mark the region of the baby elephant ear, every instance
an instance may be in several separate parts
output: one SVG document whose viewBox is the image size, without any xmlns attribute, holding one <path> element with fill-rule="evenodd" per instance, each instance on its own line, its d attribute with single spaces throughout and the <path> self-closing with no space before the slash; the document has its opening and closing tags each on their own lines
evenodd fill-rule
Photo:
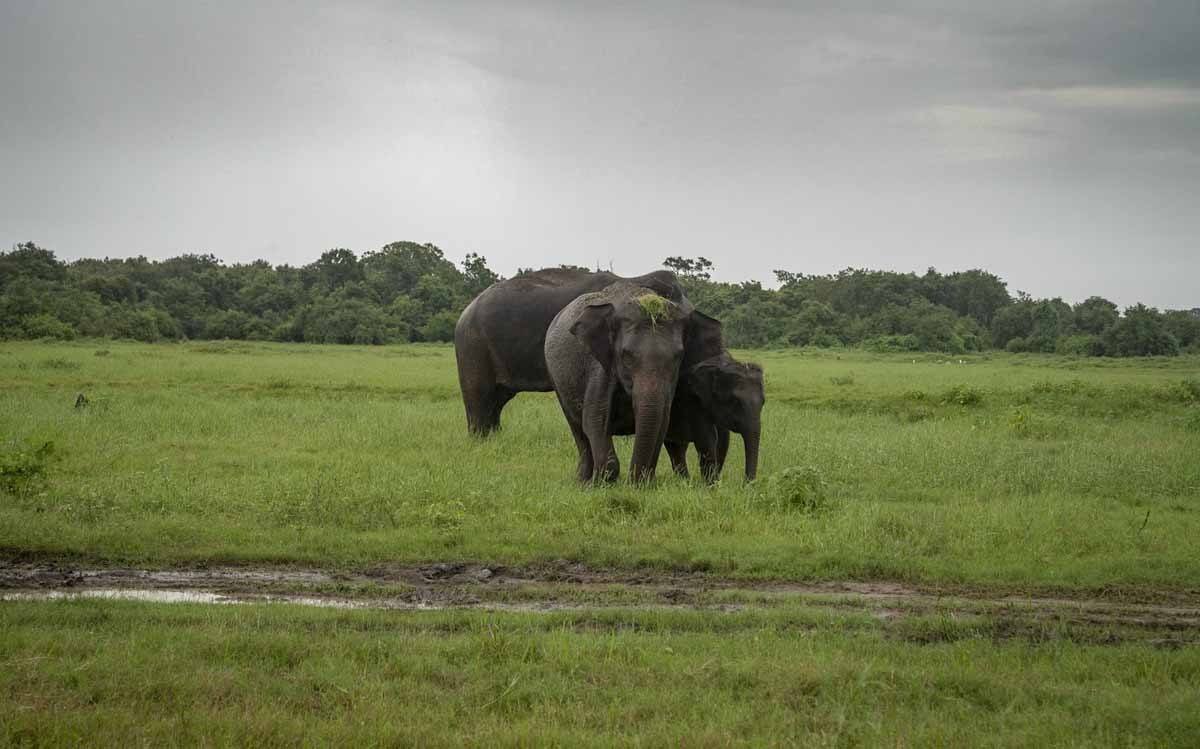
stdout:
<svg viewBox="0 0 1200 749">
<path fill-rule="evenodd" d="M 581 341 L 597 361 L 608 371 L 612 365 L 614 341 L 612 320 L 615 308 L 611 302 L 585 306 L 577 320 L 570 327 L 571 334 Z"/>
<path fill-rule="evenodd" d="M 683 365 L 685 372 L 703 361 L 716 356 L 724 351 L 721 322 L 698 311 L 692 311 L 689 316 L 686 335 Z"/>
<path fill-rule="evenodd" d="M 718 367 L 710 362 L 703 362 L 689 370 L 685 370 L 687 374 L 687 386 L 705 408 L 710 408 L 712 404 L 714 393 L 717 387 L 718 373 Z"/>
</svg>

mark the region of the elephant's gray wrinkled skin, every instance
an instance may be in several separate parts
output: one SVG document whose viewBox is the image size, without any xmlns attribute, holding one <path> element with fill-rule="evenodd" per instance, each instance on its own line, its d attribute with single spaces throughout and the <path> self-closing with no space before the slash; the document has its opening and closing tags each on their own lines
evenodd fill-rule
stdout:
<svg viewBox="0 0 1200 749">
<path fill-rule="evenodd" d="M 638 483 L 652 479 L 668 425 L 680 369 L 719 354 L 722 349 L 720 323 L 694 310 L 662 299 L 653 290 L 630 282 L 618 282 L 599 292 L 584 294 L 565 307 L 554 319 L 545 335 L 545 360 L 549 375 L 579 451 L 578 478 L 583 482 L 616 480 L 620 471 L 612 441 L 612 403 L 619 392 L 629 399 L 635 434 L 629 478 Z"/>
<path fill-rule="evenodd" d="M 624 279 L 612 273 L 550 268 L 520 275 L 493 285 L 478 295 L 461 314 L 455 329 L 455 350 L 459 380 L 470 433 L 483 437 L 499 428 L 501 410 L 517 392 L 553 390 L 544 359 L 545 334 L 555 315 L 581 294 L 598 291 L 617 281 L 626 280 L 650 289 L 669 300 L 688 307 L 688 302 L 674 274 L 668 271 L 658 271 L 630 279 Z"/>
</svg>

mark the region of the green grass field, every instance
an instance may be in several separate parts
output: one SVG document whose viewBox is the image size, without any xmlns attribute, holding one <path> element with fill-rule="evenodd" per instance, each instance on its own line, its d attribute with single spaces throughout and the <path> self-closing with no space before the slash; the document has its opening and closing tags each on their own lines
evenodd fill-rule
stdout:
<svg viewBox="0 0 1200 749">
<path fill-rule="evenodd" d="M 934 583 L 1083 588 L 1147 584 L 1168 587 L 1200 586 L 1200 439 L 1200 360 L 1127 361 L 997 357 L 955 360 L 820 353 L 758 353 L 767 375 L 761 480 L 744 486 L 737 439 L 723 484 L 715 490 L 674 478 L 664 456 L 657 487 L 582 489 L 571 480 L 576 453 L 552 394 L 521 394 L 507 408 L 503 433 L 481 444 L 467 436 L 449 347 L 352 348 L 211 343 L 168 346 L 121 344 L 7 344 L 0 347 L 0 425 L 7 454 L 53 442 L 43 475 L 4 495 L 0 514 L 0 547 L 11 552 L 152 565 L 200 562 L 297 562 L 356 566 L 374 562 L 463 559 L 520 564 L 562 558 L 600 566 L 688 568 L 751 577 L 890 579 Z M 798 502 L 771 478 L 792 466 L 808 466 L 820 482 L 815 502 Z M 618 444 L 627 466 L 629 439 Z M 81 391 L 90 405 L 73 407 Z"/>
<path fill-rule="evenodd" d="M 714 746 L 735 744 L 971 746 L 1188 746 L 1200 735 L 1200 651 L 1085 645 L 1064 641 L 998 644 L 971 635 L 932 645 L 893 639 L 853 616 L 804 616 L 794 611 L 718 615 L 696 612 L 517 614 L 336 612 L 275 606 L 237 607 L 87 602 L 9 603 L 0 622 L 0 724 L 13 744 L 29 741 L 67 745 L 473 745 L 620 744 Z"/>
<path fill-rule="evenodd" d="M 576 454 L 552 394 L 520 394 L 505 411 L 503 432 L 482 443 L 467 435 L 449 346 L 339 347 L 237 343 L 150 345 L 112 342 L 6 343 L 0 345 L 0 563 L 113 567 L 295 566 L 348 572 L 384 565 L 469 561 L 513 568 L 564 563 L 634 575 L 687 573 L 724 581 L 887 581 L 936 590 L 1118 599 L 1196 600 L 1200 574 L 1200 359 L 1082 360 L 1041 356 L 889 356 L 827 351 L 742 352 L 765 367 L 767 385 L 760 480 L 746 486 L 736 437 L 723 482 L 714 488 L 672 477 L 664 456 L 656 485 L 582 488 L 573 481 Z M 280 604 L 213 606 L 125 601 L 0 601 L 0 743 L 240 743 L 726 743 L 1187 745 L 1200 738 L 1200 666 L 1193 636 L 1169 650 L 1154 637 L 1077 637 L 1051 629 L 1015 638 L 953 619 L 887 624 L 867 613 L 750 606 L 745 610 L 615 608 L 551 613 L 444 611 L 325 611 Z M 910 636 L 925 625 L 951 630 L 935 637 Z M 617 441 L 626 467 L 630 440 Z"/>
</svg>

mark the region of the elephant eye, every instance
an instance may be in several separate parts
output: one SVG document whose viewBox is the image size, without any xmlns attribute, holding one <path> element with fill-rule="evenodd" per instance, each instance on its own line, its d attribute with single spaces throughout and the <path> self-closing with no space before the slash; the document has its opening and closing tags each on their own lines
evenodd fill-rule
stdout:
<svg viewBox="0 0 1200 749">
<path fill-rule="evenodd" d="M 622 358 L 622 363 L 628 366 L 632 366 L 636 361 L 636 355 L 631 351 L 623 351 L 621 356 Z"/>
</svg>

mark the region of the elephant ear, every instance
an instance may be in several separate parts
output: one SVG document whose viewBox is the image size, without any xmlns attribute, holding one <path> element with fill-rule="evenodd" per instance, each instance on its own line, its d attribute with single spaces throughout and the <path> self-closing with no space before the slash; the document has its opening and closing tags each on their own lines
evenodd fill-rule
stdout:
<svg viewBox="0 0 1200 749">
<path fill-rule="evenodd" d="M 686 334 L 683 364 L 684 371 L 689 371 L 699 363 L 719 355 L 724 351 L 721 322 L 698 311 L 692 311 L 689 316 Z"/>
<path fill-rule="evenodd" d="M 718 386 L 719 368 L 712 362 L 703 362 L 687 371 L 687 386 L 705 408 L 711 408 L 714 396 Z"/>
<path fill-rule="evenodd" d="M 581 341 L 593 356 L 607 371 L 611 369 L 614 341 L 612 320 L 615 308 L 610 302 L 585 306 L 578 318 L 570 327 L 571 334 Z"/>
</svg>

